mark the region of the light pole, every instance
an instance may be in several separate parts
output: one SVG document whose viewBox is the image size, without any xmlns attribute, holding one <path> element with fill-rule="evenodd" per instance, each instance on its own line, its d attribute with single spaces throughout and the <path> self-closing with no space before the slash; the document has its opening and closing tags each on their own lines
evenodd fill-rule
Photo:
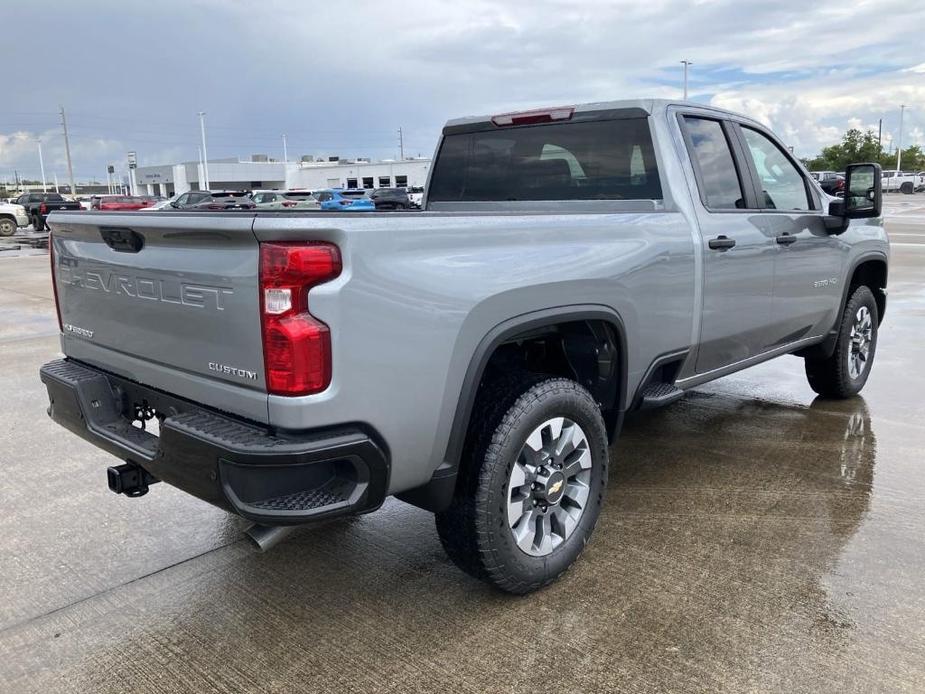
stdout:
<svg viewBox="0 0 925 694">
<path fill-rule="evenodd" d="M 42 146 L 41 140 L 37 139 L 40 163 L 42 182 L 43 189 L 43 193 L 47 193 L 47 187 Z"/>
<path fill-rule="evenodd" d="M 284 163 L 288 163 L 287 137 L 284 133 L 282 136 L 283 148 L 284 159 Z"/>
<path fill-rule="evenodd" d="M 681 60 L 683 67 L 683 96 L 684 100 L 688 100 L 688 69 L 690 65 L 693 65 L 693 62 L 688 60 Z"/>
<path fill-rule="evenodd" d="M 201 128 L 202 151 L 203 163 L 203 174 L 205 186 L 204 190 L 209 190 L 210 186 L 207 156 L 206 139 L 204 121 L 205 112 L 198 112 Z"/>
<path fill-rule="evenodd" d="M 905 105 L 901 105 L 898 139 L 897 156 L 897 161 L 896 166 L 897 172 L 901 170 L 902 140 L 903 120 Z"/>
<path fill-rule="evenodd" d="M 65 111 L 63 106 L 60 107 L 61 122 L 63 130 L 68 171 L 71 195 L 76 195 L 76 188 L 74 180 L 72 163 L 66 117 Z"/>
</svg>

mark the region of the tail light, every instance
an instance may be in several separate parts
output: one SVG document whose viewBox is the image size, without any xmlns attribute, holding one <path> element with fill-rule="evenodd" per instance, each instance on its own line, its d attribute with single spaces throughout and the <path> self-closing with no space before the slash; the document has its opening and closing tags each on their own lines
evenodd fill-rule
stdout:
<svg viewBox="0 0 925 694">
<path fill-rule="evenodd" d="M 55 263 L 54 244 L 52 236 L 52 232 L 49 232 L 48 239 L 48 243 L 50 262 L 51 275 L 56 312 L 59 327 L 59 331 L 63 332 L 63 325 L 58 294 L 55 267 Z"/>
<path fill-rule="evenodd" d="M 43 216 L 47 214 L 47 204 L 44 202 L 42 202 L 39 207 L 39 213 Z"/>
<path fill-rule="evenodd" d="M 527 125 L 557 121 L 570 120 L 574 113 L 575 109 L 572 105 L 554 108 L 542 109 L 520 112 L 500 114 L 492 117 L 491 121 L 495 126 L 500 127 L 518 125 Z"/>
<path fill-rule="evenodd" d="M 282 201 L 281 204 L 282 206 L 287 208 L 291 207 L 295 207 L 298 203 L 294 201 Z"/>
<path fill-rule="evenodd" d="M 260 244 L 260 273 L 262 329 L 267 388 L 271 394 L 290 396 L 306 395 L 323 391 L 330 384 L 332 372 L 331 343 L 328 326 L 310 314 L 308 303 L 309 289 L 339 276 L 342 267 L 339 249 L 333 244 L 322 242 L 281 242 Z"/>
</svg>

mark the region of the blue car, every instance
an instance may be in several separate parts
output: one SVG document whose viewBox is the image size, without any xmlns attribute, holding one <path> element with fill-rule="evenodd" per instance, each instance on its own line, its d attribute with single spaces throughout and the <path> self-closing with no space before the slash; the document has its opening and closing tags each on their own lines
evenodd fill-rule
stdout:
<svg viewBox="0 0 925 694">
<path fill-rule="evenodd" d="M 328 211 L 375 211 L 375 203 L 366 195 L 366 191 L 362 189 L 336 189 L 316 191 L 313 196 L 319 201 L 321 210 Z"/>
</svg>

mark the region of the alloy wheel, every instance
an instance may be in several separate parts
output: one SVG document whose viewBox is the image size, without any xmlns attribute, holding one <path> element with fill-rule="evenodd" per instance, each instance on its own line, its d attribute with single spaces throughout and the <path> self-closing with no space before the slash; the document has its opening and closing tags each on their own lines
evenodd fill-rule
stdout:
<svg viewBox="0 0 925 694">
<path fill-rule="evenodd" d="M 851 328 L 848 345 L 848 364 L 849 374 L 852 379 L 857 379 L 864 371 L 869 360 L 873 329 L 872 318 L 870 312 L 866 306 L 861 306 L 858 310 Z"/>
<path fill-rule="evenodd" d="M 563 417 L 556 417 L 539 424 L 527 438 L 512 468 L 507 487 L 507 514 L 509 526 L 517 546 L 528 555 L 540 557 L 548 555 L 569 538 L 577 527 L 587 506 L 590 489 L 592 459 L 586 434 L 576 422 Z"/>
</svg>

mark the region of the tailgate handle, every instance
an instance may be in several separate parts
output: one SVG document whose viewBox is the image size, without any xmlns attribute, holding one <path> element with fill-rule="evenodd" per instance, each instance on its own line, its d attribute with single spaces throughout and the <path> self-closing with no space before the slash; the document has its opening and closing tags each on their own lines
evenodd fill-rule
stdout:
<svg viewBox="0 0 925 694">
<path fill-rule="evenodd" d="M 109 247 L 118 252 L 122 252 L 137 253 L 144 247 L 144 237 L 139 233 L 127 228 L 101 227 L 100 233 L 104 241 Z"/>
</svg>

